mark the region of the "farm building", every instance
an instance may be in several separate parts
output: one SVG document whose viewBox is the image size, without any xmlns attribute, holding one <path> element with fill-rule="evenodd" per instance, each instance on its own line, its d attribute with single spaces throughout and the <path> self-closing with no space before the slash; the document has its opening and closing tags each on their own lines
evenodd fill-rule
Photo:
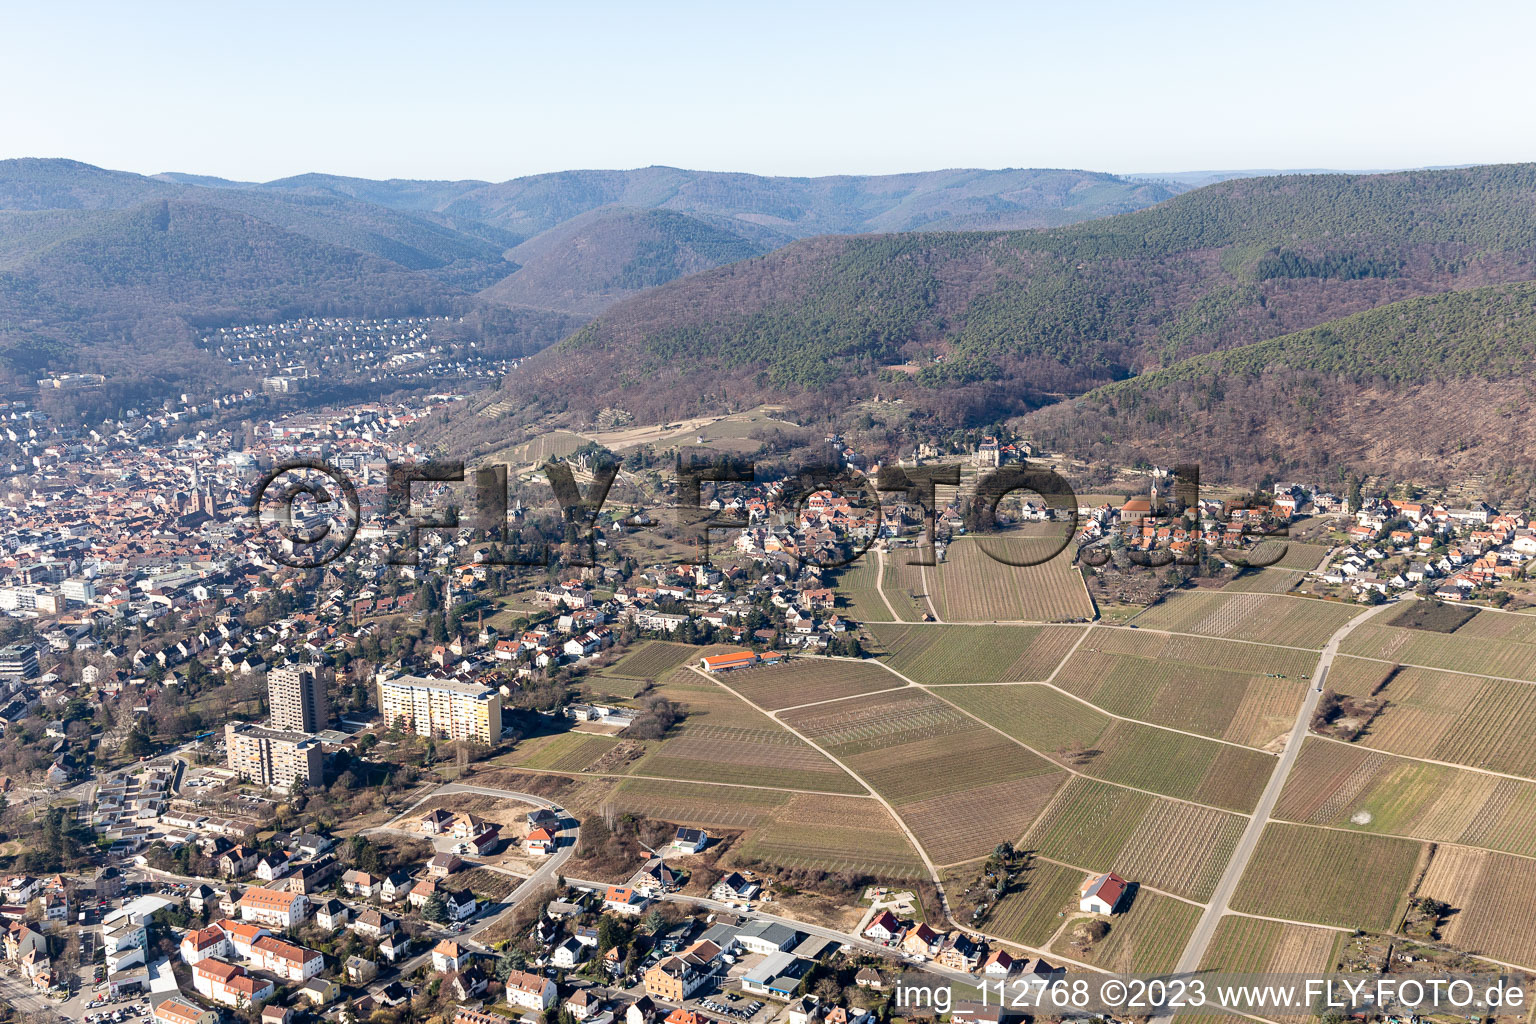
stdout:
<svg viewBox="0 0 1536 1024">
<path fill-rule="evenodd" d="M 1089 878 L 1081 888 L 1080 908 L 1083 912 L 1106 914 L 1114 914 L 1124 895 L 1129 883 L 1115 873 L 1110 872 Z"/>
<path fill-rule="evenodd" d="M 718 655 L 703 657 L 701 661 L 701 667 L 705 672 L 718 673 L 751 666 L 758 663 L 758 655 L 751 651 L 736 651 Z"/>
<path fill-rule="evenodd" d="M 747 650 L 742 650 L 701 658 L 701 668 L 707 673 L 718 673 L 760 665 L 765 666 L 778 665 L 782 660 L 782 656 L 775 653 L 758 654 Z"/>
</svg>

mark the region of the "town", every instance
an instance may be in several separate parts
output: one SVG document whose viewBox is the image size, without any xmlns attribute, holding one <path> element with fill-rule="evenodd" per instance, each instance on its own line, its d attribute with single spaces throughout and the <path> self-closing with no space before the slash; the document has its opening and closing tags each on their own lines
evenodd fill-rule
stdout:
<svg viewBox="0 0 1536 1024">
<path fill-rule="evenodd" d="M 1096 964 L 1094 951 L 1151 883 L 1107 869 L 1078 873 L 1059 911 L 1061 942 L 1007 940 L 990 931 L 996 903 L 1034 863 L 1005 840 L 985 861 L 980 883 L 915 876 L 846 868 L 835 882 L 801 877 L 794 857 L 746 855 L 739 829 L 703 824 L 664 799 L 642 814 L 611 802 L 562 803 L 560 785 L 576 778 L 690 778 L 657 758 L 715 712 L 688 704 L 687 686 L 717 686 L 772 715 L 903 685 L 862 679 L 891 622 L 1111 622 L 1118 613 L 1105 579 L 1143 572 L 1157 581 L 1155 598 L 1264 576 L 1265 588 L 1363 608 L 1396 597 L 1499 607 L 1524 599 L 1524 566 L 1536 549 L 1527 513 L 1395 494 L 1338 496 L 1323 486 L 1279 482 L 1254 495 L 1222 490 L 1180 505 L 1175 470 L 1128 471 L 1066 508 L 1026 494 L 999 504 L 983 522 L 953 485 L 929 505 L 910 494 L 872 502 L 859 490 L 793 493 L 783 481 L 713 487 L 702 506 L 727 532 L 709 560 L 665 524 L 668 487 L 625 494 L 590 523 L 598 558 L 517 566 L 507 547 L 573 552 L 534 458 L 515 468 L 505 530 L 489 538 L 387 508 L 389 466 L 429 456 L 411 430 L 463 397 L 447 392 L 407 401 L 294 411 L 239 429 L 199 430 L 196 405 L 76 431 L 14 404 L 5 415 L 13 485 L 4 497 L 4 784 L 15 830 L 45 830 L 46 841 L 14 848 L 0 913 L 9 923 L 0 993 L 18 1006 L 96 1024 L 149 1015 L 162 1024 L 212 1024 L 225 1015 L 275 1024 L 307 1019 L 396 1021 L 401 1011 L 467 1024 L 515 1019 L 680 1024 L 726 1021 L 851 1024 L 888 1016 L 891 985 L 906 971 L 925 971 L 968 993 L 987 979 L 1053 980 Z M 274 555 L 249 507 L 253 482 L 266 469 L 313 458 L 354 476 L 364 515 L 353 544 L 327 565 L 298 569 Z M 287 338 L 328 330 L 347 351 L 419 355 L 426 324 L 294 324 L 221 333 L 218 351 L 260 365 L 272 391 L 288 392 L 307 376 L 280 355 Z M 1037 614 L 999 612 L 981 555 L 989 533 L 1025 547 L 1074 522 L 1070 548 L 1026 572 L 1046 603 Z M 1084 468 L 1023 443 L 983 437 L 967 451 L 916 450 L 906 468 L 952 465 L 958 479 L 1032 458 L 1069 475 Z M 826 443 L 848 474 L 874 480 L 882 467 L 830 434 Z M 417 511 L 462 500 L 440 483 L 411 493 Z M 950 1019 L 1000 1021 L 1007 1009 L 961 1000 Z M 601 451 L 552 456 L 589 481 Z M 817 885 L 859 919 L 807 910 Z M 778 787 L 770 769 L 719 785 Z M 1074 771 L 1087 755 L 1067 748 L 1053 755 Z M 416 564 L 390 557 L 414 537 Z M 643 563 L 629 551 L 654 533 Z"/>
</svg>

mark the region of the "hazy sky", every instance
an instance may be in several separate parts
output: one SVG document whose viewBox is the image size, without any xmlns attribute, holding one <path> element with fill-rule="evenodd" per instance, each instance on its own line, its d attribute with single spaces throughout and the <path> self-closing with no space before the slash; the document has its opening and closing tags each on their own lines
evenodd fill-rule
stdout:
<svg viewBox="0 0 1536 1024">
<path fill-rule="evenodd" d="M 945 167 L 1066 166 L 1125 172 L 1274 167 L 1376 168 L 1536 159 L 1536 118 L 1529 50 L 1536 33 L 1536 5 L 1393 3 L 881 3 L 468 3 L 30 3 L 8 0 L 0 10 L 0 156 L 65 156 L 140 173 L 177 170 L 259 180 L 314 170 L 361 176 L 495 179 L 575 167 L 677 166 L 774 174 L 880 173 Z"/>
</svg>

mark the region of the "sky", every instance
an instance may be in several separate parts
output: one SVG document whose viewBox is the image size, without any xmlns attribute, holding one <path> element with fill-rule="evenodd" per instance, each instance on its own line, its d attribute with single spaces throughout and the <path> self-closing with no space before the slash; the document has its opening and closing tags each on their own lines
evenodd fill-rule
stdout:
<svg viewBox="0 0 1536 1024">
<path fill-rule="evenodd" d="M 899 172 L 949 167 L 1069 167 L 1120 172 L 1286 168 L 1369 169 L 1536 160 L 1536 87 L 1528 72 L 1536 5 L 1393 3 L 982 3 L 581 3 L 395 3 L 25 3 L 0 3 L 0 157 L 68 157 L 141 174 L 173 170 L 255 181 L 312 171 L 367 177 L 502 179 L 560 169 L 665 164 L 698 169 L 790 175 Z"/>
</svg>

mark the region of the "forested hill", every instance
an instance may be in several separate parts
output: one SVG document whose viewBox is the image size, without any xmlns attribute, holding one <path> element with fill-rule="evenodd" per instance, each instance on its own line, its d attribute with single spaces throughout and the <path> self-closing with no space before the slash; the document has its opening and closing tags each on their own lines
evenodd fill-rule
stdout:
<svg viewBox="0 0 1536 1024">
<path fill-rule="evenodd" d="M 1427 482 L 1484 472 L 1489 486 L 1505 492 L 1536 493 L 1536 468 L 1529 456 L 1536 447 L 1536 396 L 1530 385 L 1530 368 L 1536 364 L 1536 284 L 1525 282 L 1409 299 L 1270 340 L 1188 359 L 1136 378 L 1111 384 L 1026 417 L 1022 426 L 1042 442 L 1083 455 L 1159 462 L 1196 461 L 1220 478 L 1256 481 L 1266 473 L 1368 471 Z"/>
<path fill-rule="evenodd" d="M 573 321 L 586 319 L 613 302 L 690 273 L 752 256 L 816 233 L 898 228 L 1056 224 L 1147 206 L 1178 189 L 1094 172 L 1042 170 L 944 171 L 873 177 L 781 178 L 650 168 L 628 171 L 570 171 L 507 181 L 377 181 L 313 174 L 257 184 L 176 172 L 147 177 L 62 159 L 0 160 L 0 374 L 31 378 L 39 370 L 185 367 L 182 351 L 163 359 L 165 349 L 186 344 L 200 327 L 274 315 L 406 315 L 413 311 L 480 310 L 507 333 L 487 340 L 503 355 L 532 351 Z M 133 226 L 169 210 L 170 232 L 141 231 Z"/>
<path fill-rule="evenodd" d="M 1230 180 L 1144 210 L 1063 228 L 1012 232 L 912 234 L 808 240 L 760 257 L 699 274 L 620 304 L 556 349 L 543 353 L 509 381 L 506 401 L 525 418 L 549 411 L 549 395 L 562 395 L 567 420 L 613 406 L 649 422 L 773 399 L 836 418 L 839 406 L 875 393 L 901 396 L 937 423 L 988 422 L 1197 354 L 1260 341 L 1417 295 L 1536 277 L 1536 165 L 1506 165 L 1379 175 L 1318 175 Z"/>
</svg>

